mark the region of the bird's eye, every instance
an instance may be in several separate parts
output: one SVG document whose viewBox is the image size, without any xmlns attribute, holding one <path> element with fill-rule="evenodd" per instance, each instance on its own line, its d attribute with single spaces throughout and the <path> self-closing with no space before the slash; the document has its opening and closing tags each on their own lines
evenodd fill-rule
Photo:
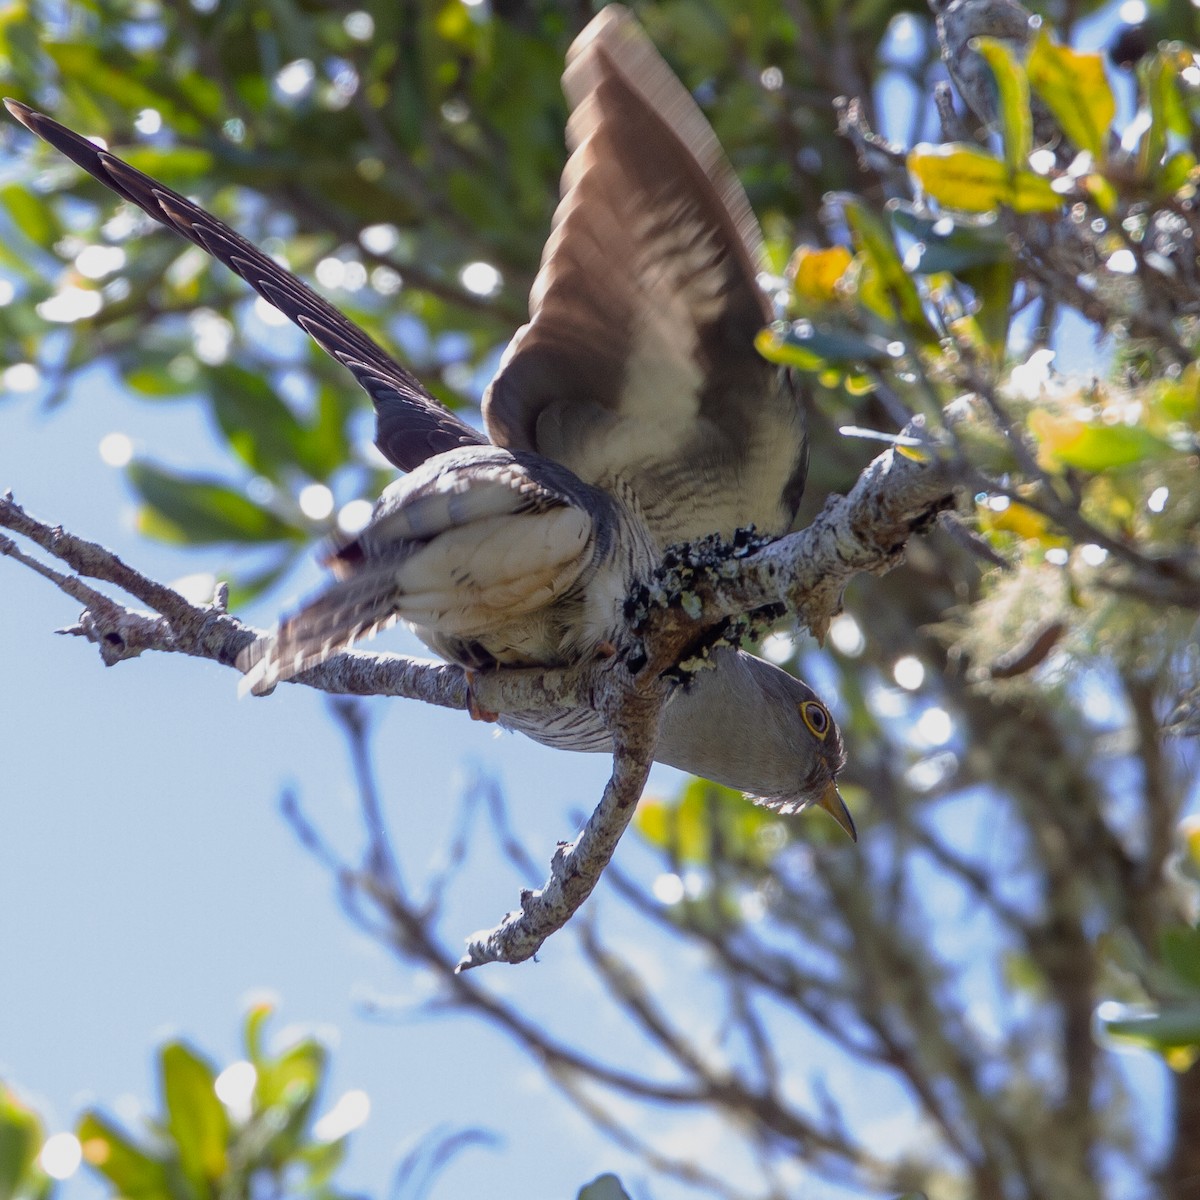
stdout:
<svg viewBox="0 0 1200 1200">
<path fill-rule="evenodd" d="M 831 725 L 831 719 L 827 710 L 822 704 L 816 701 L 805 701 L 800 706 L 800 712 L 803 720 L 808 729 L 817 737 L 823 740 L 826 736 Z"/>
</svg>

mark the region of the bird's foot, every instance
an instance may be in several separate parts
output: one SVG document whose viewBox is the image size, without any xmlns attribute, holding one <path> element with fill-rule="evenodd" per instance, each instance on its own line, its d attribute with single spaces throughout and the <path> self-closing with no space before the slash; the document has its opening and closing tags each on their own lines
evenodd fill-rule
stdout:
<svg viewBox="0 0 1200 1200">
<path fill-rule="evenodd" d="M 470 668 L 464 668 L 468 690 L 467 705 L 469 714 L 472 720 L 494 723 L 498 720 L 498 712 L 488 710 L 478 703 L 474 691 L 474 684 L 480 672 Z"/>
</svg>

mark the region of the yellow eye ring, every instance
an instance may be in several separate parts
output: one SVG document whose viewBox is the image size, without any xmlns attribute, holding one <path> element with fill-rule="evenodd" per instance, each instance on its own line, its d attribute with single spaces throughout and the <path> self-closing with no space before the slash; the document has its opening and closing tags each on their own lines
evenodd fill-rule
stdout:
<svg viewBox="0 0 1200 1200">
<path fill-rule="evenodd" d="M 820 703 L 816 701 L 805 701 L 799 707 L 800 714 L 807 728 L 813 735 L 822 740 L 826 738 L 832 725 L 832 721 L 827 709 Z"/>
</svg>

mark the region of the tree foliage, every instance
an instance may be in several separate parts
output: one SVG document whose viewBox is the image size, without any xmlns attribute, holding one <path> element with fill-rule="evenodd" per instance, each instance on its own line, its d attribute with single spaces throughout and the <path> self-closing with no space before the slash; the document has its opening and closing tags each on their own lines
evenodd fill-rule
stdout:
<svg viewBox="0 0 1200 1200">
<path fill-rule="evenodd" d="M 657 862 L 651 880 L 611 870 L 605 882 L 643 925 L 676 949 L 680 991 L 704 989 L 712 1024 L 692 1029 L 591 921 L 576 928 L 580 949 L 613 1006 L 648 1043 L 657 1072 L 529 1024 L 481 985 L 462 983 L 439 925 L 438 895 L 415 899 L 394 885 L 380 849 L 340 876 L 348 912 L 455 999 L 527 1047 L 576 1105 L 657 1171 L 722 1195 L 791 1195 L 796 1170 L 870 1191 L 913 1188 L 938 1196 L 1087 1198 L 1151 1190 L 1182 1199 L 1199 1174 L 1200 1064 L 1200 828 L 1193 817 L 1200 710 L 1200 376 L 1195 365 L 1200 299 L 1196 246 L 1200 76 L 1186 11 L 1151 5 L 1152 38 L 1129 72 L 1069 48 L 1071 8 L 1035 31 L 1015 2 L 964 0 L 931 13 L 901 4 L 679 2 L 648 5 L 638 14 L 710 115 L 766 229 L 781 318 L 760 336 L 761 352 L 808 375 L 817 393 L 808 506 L 851 486 L 870 451 L 844 427 L 895 434 L 918 416 L 932 440 L 901 438 L 901 453 L 948 456 L 968 501 L 884 579 L 856 582 L 825 648 L 772 640 L 835 705 L 851 754 L 846 793 L 865 833 L 860 853 L 835 848 L 815 821 L 784 823 L 705 783 L 642 804 L 636 828 Z M 469 407 L 523 311 L 562 165 L 561 53 L 589 12 L 551 3 L 369 5 L 355 12 L 281 1 L 270 8 L 234 0 L 212 6 L 14 4 L 2 18 L 5 86 L 187 192 L 310 275 L 453 405 Z M 147 534 L 219 547 L 244 596 L 272 585 L 349 502 L 375 494 L 386 477 L 360 449 L 363 407 L 336 367 L 282 331 L 204 256 L 144 227 L 64 165 L 35 152 L 26 176 L 3 185 L 0 261 L 14 292 L 0 311 L 0 350 L 8 364 L 36 364 L 51 404 L 99 350 L 146 403 L 200 403 L 230 451 L 219 481 L 146 460 L 129 466 Z M 713 1113 L 757 1166 L 733 1178 L 709 1157 L 673 1157 L 640 1138 L 634 1103 Z M 1153 1159 L 1112 1049 L 1121 1042 L 1161 1056 L 1171 1072 L 1164 1150 Z M 871 1090 L 892 1096 L 912 1135 L 879 1148 L 860 1116 Z M 942 413 L 969 395 L 977 419 L 948 424 Z M 333 494 L 328 514 L 302 502 L 314 483 Z M 347 734 L 365 755 L 365 727 L 346 718 Z"/>
</svg>

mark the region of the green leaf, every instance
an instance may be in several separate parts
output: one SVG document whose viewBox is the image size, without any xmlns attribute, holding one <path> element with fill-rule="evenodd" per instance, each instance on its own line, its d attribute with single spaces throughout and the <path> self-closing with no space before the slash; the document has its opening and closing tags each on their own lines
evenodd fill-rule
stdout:
<svg viewBox="0 0 1200 1200">
<path fill-rule="evenodd" d="M 165 1164 L 145 1152 L 124 1135 L 117 1127 L 96 1111 L 90 1109 L 81 1116 L 75 1132 L 81 1144 L 85 1162 L 113 1184 L 119 1197 L 129 1200 L 173 1200 Z"/>
<path fill-rule="evenodd" d="M 48 204 L 39 198 L 21 184 L 13 182 L 0 187 L 0 200 L 17 229 L 31 242 L 48 250 L 59 237 L 59 229 Z"/>
<path fill-rule="evenodd" d="M 1096 53 L 1083 53 L 1052 43 L 1048 31 L 1042 30 L 1034 42 L 1026 66 L 1029 82 L 1049 109 L 1067 138 L 1077 147 L 1090 153 L 1097 162 L 1103 162 L 1107 155 L 1108 133 L 1116 113 L 1115 98 L 1106 76 L 1103 55 Z"/>
<path fill-rule="evenodd" d="M 254 471 L 278 482 L 282 469 L 295 465 L 304 431 L 288 406 L 261 375 L 231 362 L 205 368 L 200 375 L 210 391 L 212 413 L 233 452 Z"/>
<path fill-rule="evenodd" d="M 956 275 L 970 268 L 1011 260 L 1012 256 L 1005 234 L 994 221 L 983 223 L 987 219 L 977 217 L 956 219 L 948 214 L 929 214 L 916 211 L 910 203 L 894 202 L 888 208 L 894 225 L 918 242 L 915 271 L 921 274 L 951 273 Z"/>
<path fill-rule="evenodd" d="M 310 1101 L 322 1086 L 327 1066 L 328 1053 L 324 1045 L 313 1038 L 307 1038 L 293 1045 L 276 1058 L 262 1062 L 259 1070 L 258 1093 L 262 1105 L 282 1104 L 293 1107 Z"/>
<path fill-rule="evenodd" d="M 1061 417 L 1036 409 L 1029 417 L 1029 426 L 1038 443 L 1040 458 L 1049 466 L 1059 465 L 1094 472 L 1099 472 L 1137 465 L 1153 459 L 1169 456 L 1172 452 L 1170 445 L 1141 426 L 1118 424 L 1110 425 L 1094 424 L 1069 416 Z"/>
<path fill-rule="evenodd" d="M 0 1082 L 0 1200 L 7 1200 L 29 1191 L 29 1178 L 44 1139 L 43 1126 L 36 1113 L 20 1102 L 12 1091 Z"/>
<path fill-rule="evenodd" d="M 65 86 L 72 96 L 101 96 L 127 113 L 134 113 L 145 108 L 151 108 L 161 113 L 166 124 L 177 133 L 191 134 L 199 132 L 199 122 L 186 108 L 175 105 L 167 93 L 147 85 L 128 70 L 123 70 L 102 53 L 99 46 L 84 42 L 66 41 L 45 41 L 42 47 L 59 69 Z M 86 125 L 94 125 L 90 119 Z"/>
<path fill-rule="evenodd" d="M 889 343 L 885 339 L 826 324 L 816 324 L 807 320 L 800 320 L 781 327 L 773 326 L 760 332 L 755 342 L 760 353 L 773 362 L 806 370 L 821 370 L 832 364 L 880 364 L 892 361 L 896 357 L 889 349 Z"/>
<path fill-rule="evenodd" d="M 1172 132 L 1184 136 L 1189 135 L 1190 123 L 1182 107 L 1177 84 L 1177 73 L 1191 64 L 1192 55 L 1177 43 L 1160 46 L 1158 52 L 1144 60 L 1139 69 L 1139 78 L 1148 116 L 1147 126 L 1138 143 L 1136 158 L 1139 177 L 1149 180 L 1155 177 L 1166 150 L 1168 134 Z"/>
<path fill-rule="evenodd" d="M 1175 926 L 1164 929 L 1160 936 L 1160 951 L 1164 962 L 1183 986 L 1200 991 L 1200 929 L 1184 926 Z"/>
<path fill-rule="evenodd" d="M 991 37 L 978 37 L 972 45 L 988 63 L 997 87 L 999 102 L 999 115 L 1007 165 L 1014 170 L 1026 166 L 1032 146 L 1033 123 L 1030 107 L 1029 81 L 1025 71 L 1006 44 Z"/>
<path fill-rule="evenodd" d="M 276 1131 L 270 1142 L 270 1153 L 278 1163 L 291 1157 L 302 1143 L 304 1131 L 324 1082 L 327 1069 L 328 1051 L 317 1039 L 308 1038 L 297 1043 L 276 1058 L 261 1060 L 257 1063 L 257 1081 L 256 1092 L 257 1108 Z"/>
<path fill-rule="evenodd" d="M 999 361 L 1005 347 L 1012 313 L 1012 301 L 1016 278 L 1015 261 L 1011 256 L 999 261 L 960 271 L 958 277 L 974 291 L 978 306 L 976 319 L 988 346 Z"/>
<path fill-rule="evenodd" d="M 719 824 L 719 836 L 724 852 L 732 858 L 761 860 L 771 847 L 764 843 L 764 829 L 778 826 L 779 818 L 770 811 L 747 802 L 743 794 L 696 777 L 689 781 L 676 799 L 644 798 L 635 814 L 634 823 L 642 837 L 653 846 L 685 865 L 705 865 L 709 860 L 714 833 L 714 822 Z M 766 843 L 774 844 L 768 836 Z"/>
<path fill-rule="evenodd" d="M 216 1070 L 209 1063 L 183 1042 L 171 1042 L 164 1045 L 159 1054 L 160 1084 L 167 1116 L 168 1128 L 177 1146 L 182 1170 L 202 1195 L 206 1184 L 215 1182 L 224 1176 L 228 1168 L 227 1149 L 230 1133 L 227 1114 L 215 1091 Z"/>
<path fill-rule="evenodd" d="M 187 146 L 160 147 L 148 146 L 133 146 L 123 150 L 122 156 L 131 166 L 155 178 L 178 186 L 189 181 L 210 178 L 213 167 L 213 154 L 199 147 Z"/>
<path fill-rule="evenodd" d="M 145 462 L 136 462 L 127 467 L 127 477 L 147 505 L 139 514 L 139 527 L 142 532 L 165 541 L 201 545 L 225 542 L 256 543 L 304 538 L 303 532 L 221 482 L 177 474 Z"/>
<path fill-rule="evenodd" d="M 229 611 L 238 611 L 276 586 L 296 564 L 298 559 L 305 554 L 305 550 L 295 543 L 289 543 L 286 552 L 258 569 L 234 574 L 228 579 L 229 589 Z"/>
<path fill-rule="evenodd" d="M 275 1004 L 267 999 L 253 1004 L 247 1011 L 243 1026 L 243 1043 L 247 1059 L 259 1070 L 265 1062 L 262 1039 L 264 1026 L 275 1011 Z"/>
<path fill-rule="evenodd" d="M 316 419 L 314 424 L 305 428 L 297 447 L 297 463 L 314 479 L 325 481 L 339 468 L 345 465 L 351 457 L 351 443 L 347 428 L 348 420 L 356 407 L 345 389 L 322 384 L 318 390 Z"/>
<path fill-rule="evenodd" d="M 306 1185 L 309 1190 L 326 1184 L 344 1161 L 349 1147 L 349 1136 L 347 1135 L 330 1142 L 312 1142 L 301 1146 L 295 1157 L 297 1161 L 303 1164 L 307 1171 Z"/>
<path fill-rule="evenodd" d="M 937 344 L 938 338 L 927 318 L 919 290 L 899 257 L 890 230 L 854 195 L 840 194 L 835 197 L 844 213 L 856 246 L 869 263 L 878 285 L 882 287 L 900 318 L 923 344 Z"/>
<path fill-rule="evenodd" d="M 1166 1006 L 1158 1010 L 1138 1011 L 1129 1007 L 1112 1006 L 1115 1015 L 1109 1015 L 1104 1006 L 1098 1019 L 1101 1027 L 1109 1036 L 1131 1044 L 1161 1052 L 1200 1047 L 1200 1001 Z"/>
<path fill-rule="evenodd" d="M 1160 193 L 1164 195 L 1172 195 L 1191 182 L 1197 163 L 1195 155 L 1190 150 L 1179 150 L 1166 158 L 1160 170 L 1157 182 Z"/>
<path fill-rule="evenodd" d="M 1022 213 L 1047 212 L 1059 209 L 1063 202 L 1048 180 L 1028 170 L 1013 170 L 994 156 L 967 143 L 950 143 L 935 145 L 923 142 L 910 151 L 907 161 L 908 169 L 924 190 L 941 204 L 969 212 L 987 212 L 1003 206 Z"/>
<path fill-rule="evenodd" d="M 606 1172 L 579 1190 L 576 1200 L 631 1200 L 615 1174 Z"/>
</svg>

